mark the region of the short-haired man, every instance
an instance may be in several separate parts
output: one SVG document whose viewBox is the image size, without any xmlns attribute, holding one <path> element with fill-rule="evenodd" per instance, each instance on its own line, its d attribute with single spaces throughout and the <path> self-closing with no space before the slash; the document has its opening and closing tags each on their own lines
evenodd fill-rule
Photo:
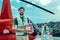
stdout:
<svg viewBox="0 0 60 40">
<path fill-rule="evenodd" d="M 24 17 L 24 11 L 25 11 L 24 7 L 21 7 L 17 10 L 19 11 L 19 15 L 15 18 L 14 23 L 17 29 L 16 34 L 16 40 L 29 40 L 28 37 L 28 35 L 23 34 L 25 33 L 24 30 L 24 26 L 27 25 L 28 25 L 28 19 L 25 15 Z"/>
</svg>

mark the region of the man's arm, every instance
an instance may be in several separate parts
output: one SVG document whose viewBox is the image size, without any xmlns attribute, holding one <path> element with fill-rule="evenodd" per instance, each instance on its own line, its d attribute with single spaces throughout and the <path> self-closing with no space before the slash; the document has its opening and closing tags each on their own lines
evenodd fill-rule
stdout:
<svg viewBox="0 0 60 40">
<path fill-rule="evenodd" d="M 16 17 L 14 20 L 14 25 L 18 25 L 18 22 Z"/>
<path fill-rule="evenodd" d="M 39 29 L 37 25 L 35 24 L 28 18 L 28 23 L 30 24 L 31 23 L 33 27 L 33 32 L 35 30 L 37 33 L 39 30 Z"/>
</svg>

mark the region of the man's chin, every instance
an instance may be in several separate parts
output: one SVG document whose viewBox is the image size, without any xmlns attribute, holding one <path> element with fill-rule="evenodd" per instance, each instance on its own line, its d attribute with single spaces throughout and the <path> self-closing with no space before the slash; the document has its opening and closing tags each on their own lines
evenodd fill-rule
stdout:
<svg viewBox="0 0 60 40">
<path fill-rule="evenodd" d="M 19 14 L 22 15 L 24 14 Z"/>
<path fill-rule="evenodd" d="M 23 15 L 25 14 L 21 14 L 19 15 Z"/>
</svg>

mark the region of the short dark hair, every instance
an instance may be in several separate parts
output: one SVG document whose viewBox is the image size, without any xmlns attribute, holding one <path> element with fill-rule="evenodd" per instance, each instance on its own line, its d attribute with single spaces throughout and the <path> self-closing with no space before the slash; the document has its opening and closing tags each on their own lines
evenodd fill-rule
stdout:
<svg viewBox="0 0 60 40">
<path fill-rule="evenodd" d="M 43 23 L 46 24 L 48 23 Z"/>
<path fill-rule="evenodd" d="M 21 9 L 25 10 L 24 7 L 21 7 L 17 10 L 19 11 Z"/>
</svg>

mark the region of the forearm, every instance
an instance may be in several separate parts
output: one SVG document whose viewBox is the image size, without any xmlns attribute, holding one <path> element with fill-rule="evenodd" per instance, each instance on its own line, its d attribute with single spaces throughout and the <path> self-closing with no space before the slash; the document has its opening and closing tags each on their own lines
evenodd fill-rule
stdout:
<svg viewBox="0 0 60 40">
<path fill-rule="evenodd" d="M 24 29 L 17 29 L 17 25 L 15 25 L 15 27 L 14 25 L 12 29 L 15 31 L 24 32 L 25 32 Z"/>
</svg>

